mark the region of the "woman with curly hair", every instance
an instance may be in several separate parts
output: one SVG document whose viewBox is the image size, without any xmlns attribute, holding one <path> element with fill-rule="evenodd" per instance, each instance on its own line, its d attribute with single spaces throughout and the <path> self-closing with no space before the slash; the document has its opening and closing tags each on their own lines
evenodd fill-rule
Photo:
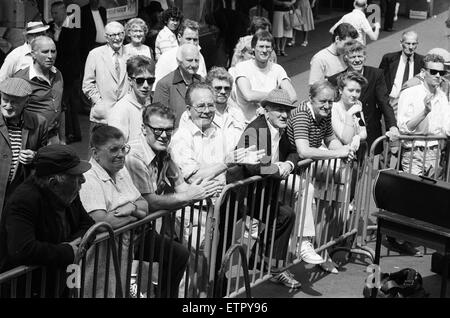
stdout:
<svg viewBox="0 0 450 318">
<path fill-rule="evenodd" d="M 125 30 L 126 38 L 131 42 L 124 46 L 124 54 L 127 60 L 130 56 L 138 55 L 143 55 L 152 59 L 153 59 L 153 55 L 149 46 L 142 43 L 145 41 L 148 30 L 147 24 L 140 18 L 133 18 L 128 21 L 125 25 Z"/>
<path fill-rule="evenodd" d="M 163 29 L 159 32 L 155 42 L 155 59 L 158 60 L 159 56 L 168 50 L 174 47 L 178 46 L 177 36 L 176 36 L 178 28 L 181 23 L 183 19 L 183 15 L 180 9 L 176 7 L 171 7 L 164 11 L 162 16 L 162 20 L 164 25 Z"/>
</svg>

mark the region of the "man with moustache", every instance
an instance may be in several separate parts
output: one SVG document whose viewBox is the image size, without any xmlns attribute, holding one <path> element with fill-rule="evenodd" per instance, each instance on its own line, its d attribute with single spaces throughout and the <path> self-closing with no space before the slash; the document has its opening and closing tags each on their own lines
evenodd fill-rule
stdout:
<svg viewBox="0 0 450 318">
<path fill-rule="evenodd" d="M 108 125 L 114 126 L 122 131 L 124 135 L 125 142 L 132 145 L 138 141 L 141 132 L 142 120 L 142 112 L 150 96 L 151 88 L 155 78 L 154 73 L 155 66 L 154 61 L 147 57 L 140 55 L 130 57 L 127 61 L 127 69 L 128 79 L 130 83 L 131 89 L 126 95 L 113 106 L 108 116 Z"/>
<path fill-rule="evenodd" d="M 2 149 L 2 155 L 0 158 L 0 217 L 1 220 L 3 207 L 6 200 L 16 187 L 24 181 L 27 176 L 31 174 L 31 164 L 37 150 L 47 144 L 47 122 L 42 116 L 29 112 L 23 112 L 28 103 L 28 97 L 31 93 L 32 89 L 30 85 L 26 80 L 18 78 L 9 78 L 0 83 L 1 102 L 0 105 L 0 149 Z"/>
<path fill-rule="evenodd" d="M 82 89 L 87 98 L 91 101 L 92 107 L 90 112 L 91 130 L 97 125 L 106 124 L 109 113 L 112 107 L 129 92 L 129 82 L 127 77 L 125 57 L 123 51 L 123 42 L 125 35 L 123 25 L 116 21 L 112 21 L 105 26 L 105 35 L 108 43 L 90 51 L 86 61 Z"/>
<path fill-rule="evenodd" d="M 200 54 L 197 46 L 190 43 L 185 43 L 178 48 L 177 55 L 178 68 L 164 77 L 157 83 L 154 96 L 154 102 L 159 102 L 166 106 L 170 107 L 174 110 L 176 118 L 176 127 L 178 127 L 181 116 L 185 110 L 186 107 L 185 100 L 186 91 L 188 86 L 193 83 L 197 83 L 201 81 L 201 76 L 197 74 L 199 67 L 199 58 Z"/>
<path fill-rule="evenodd" d="M 15 73 L 14 77 L 18 77 L 28 81 L 32 89 L 26 110 L 43 116 L 46 120 L 48 125 L 48 140 L 49 144 L 55 144 L 60 143 L 65 144 L 66 140 L 65 135 L 65 112 L 62 106 L 63 87 L 64 87 L 62 74 L 54 65 L 57 53 L 54 41 L 49 36 L 38 36 L 31 43 L 33 61 L 32 65 Z"/>
</svg>

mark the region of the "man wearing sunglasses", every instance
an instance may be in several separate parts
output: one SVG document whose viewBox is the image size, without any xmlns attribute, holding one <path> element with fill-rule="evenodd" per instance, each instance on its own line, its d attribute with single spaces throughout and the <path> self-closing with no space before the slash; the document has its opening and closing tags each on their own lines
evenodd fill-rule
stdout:
<svg viewBox="0 0 450 318">
<path fill-rule="evenodd" d="M 176 118 L 176 126 L 178 126 L 181 116 L 186 109 L 185 98 L 187 87 L 192 83 L 201 82 L 201 76 L 197 74 L 199 68 L 200 54 L 198 46 L 190 43 L 185 43 L 178 48 L 177 57 L 178 66 L 176 69 L 165 76 L 157 83 L 154 95 L 154 102 L 159 102 L 166 106 L 170 107 L 174 110 Z"/>
<path fill-rule="evenodd" d="M 126 95 L 113 106 L 108 115 L 108 125 L 114 126 L 122 131 L 126 142 L 132 145 L 138 141 L 141 133 L 142 119 L 142 113 L 144 108 L 150 101 L 151 88 L 155 79 L 154 75 L 155 67 L 154 61 L 147 57 L 140 55 L 130 57 L 127 61 L 127 71 L 129 83 L 131 88 Z"/>
</svg>

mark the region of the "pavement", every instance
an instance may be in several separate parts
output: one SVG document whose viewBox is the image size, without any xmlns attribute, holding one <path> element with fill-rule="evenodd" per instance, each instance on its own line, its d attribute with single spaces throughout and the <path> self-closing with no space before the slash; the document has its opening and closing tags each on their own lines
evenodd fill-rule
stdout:
<svg viewBox="0 0 450 318">
<path fill-rule="evenodd" d="M 366 269 L 369 264 L 366 259 L 354 258 L 347 260 L 344 255 L 336 254 L 335 261 L 341 261 L 340 273 L 336 275 L 325 273 L 316 267 L 299 263 L 290 269 L 295 276 L 302 284 L 302 288 L 292 292 L 286 287 L 269 282 L 264 282 L 252 289 L 252 296 L 264 298 L 315 298 L 319 297 L 332 298 L 362 298 L 362 292 L 367 275 Z M 444 20 L 448 17 L 441 7 L 440 13 L 426 20 L 412 20 L 400 16 L 398 21 L 394 25 L 394 32 L 382 32 L 377 41 L 369 41 L 367 48 L 368 54 L 367 65 L 378 67 L 384 53 L 400 50 L 401 33 L 407 30 L 415 30 L 419 35 L 418 53 L 425 54 L 434 47 L 440 47 L 450 50 L 450 39 L 446 37 L 450 30 L 445 28 Z M 316 22 L 316 30 L 310 33 L 309 43 L 308 47 L 301 47 L 301 34 L 297 35 L 297 46 L 287 49 L 288 57 L 279 57 L 279 62 L 286 70 L 291 79 L 300 100 L 306 99 L 308 95 L 307 88 L 309 73 L 309 63 L 313 55 L 321 49 L 329 45 L 332 36 L 327 31 L 339 18 L 344 12 L 331 12 Z M 425 290 L 430 293 L 430 297 L 439 297 L 440 283 L 440 276 L 430 272 L 432 250 L 424 250 L 424 256 L 420 258 L 409 256 L 401 256 L 397 253 L 388 250 L 382 246 L 381 272 L 393 272 L 406 267 L 411 267 L 417 270 L 423 277 Z M 83 141 L 71 144 L 83 159 L 88 159 L 88 145 L 89 123 L 88 116 L 80 114 L 80 121 Z M 367 244 L 374 249 L 374 240 Z M 450 297 L 449 289 L 446 297 Z"/>
</svg>

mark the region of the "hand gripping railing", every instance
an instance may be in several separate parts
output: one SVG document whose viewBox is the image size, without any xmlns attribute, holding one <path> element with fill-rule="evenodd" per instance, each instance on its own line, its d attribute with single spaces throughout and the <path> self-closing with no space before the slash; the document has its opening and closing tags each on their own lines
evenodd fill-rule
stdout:
<svg viewBox="0 0 450 318">
<path fill-rule="evenodd" d="M 119 264 L 117 252 L 115 242 L 115 236 L 114 231 L 109 223 L 105 222 L 99 222 L 90 227 L 81 240 L 80 244 L 74 259 L 74 264 L 79 264 L 95 240 L 98 232 L 100 232 L 100 229 L 105 229 L 108 233 L 108 246 L 107 259 L 111 258 L 110 257 L 110 253 L 112 252 L 113 263 L 117 286 L 116 291 L 116 297 L 121 298 L 123 297 L 121 281 Z M 72 288 L 70 292 L 70 298 L 77 298 L 80 296 L 80 292 L 78 288 Z M 106 264 L 106 271 L 109 272 L 109 261 Z M 108 284 L 108 280 L 106 280 L 104 284 Z M 105 290 L 107 290 L 109 286 L 105 286 Z M 81 282 L 81 286 L 83 286 L 83 282 Z"/>
</svg>

